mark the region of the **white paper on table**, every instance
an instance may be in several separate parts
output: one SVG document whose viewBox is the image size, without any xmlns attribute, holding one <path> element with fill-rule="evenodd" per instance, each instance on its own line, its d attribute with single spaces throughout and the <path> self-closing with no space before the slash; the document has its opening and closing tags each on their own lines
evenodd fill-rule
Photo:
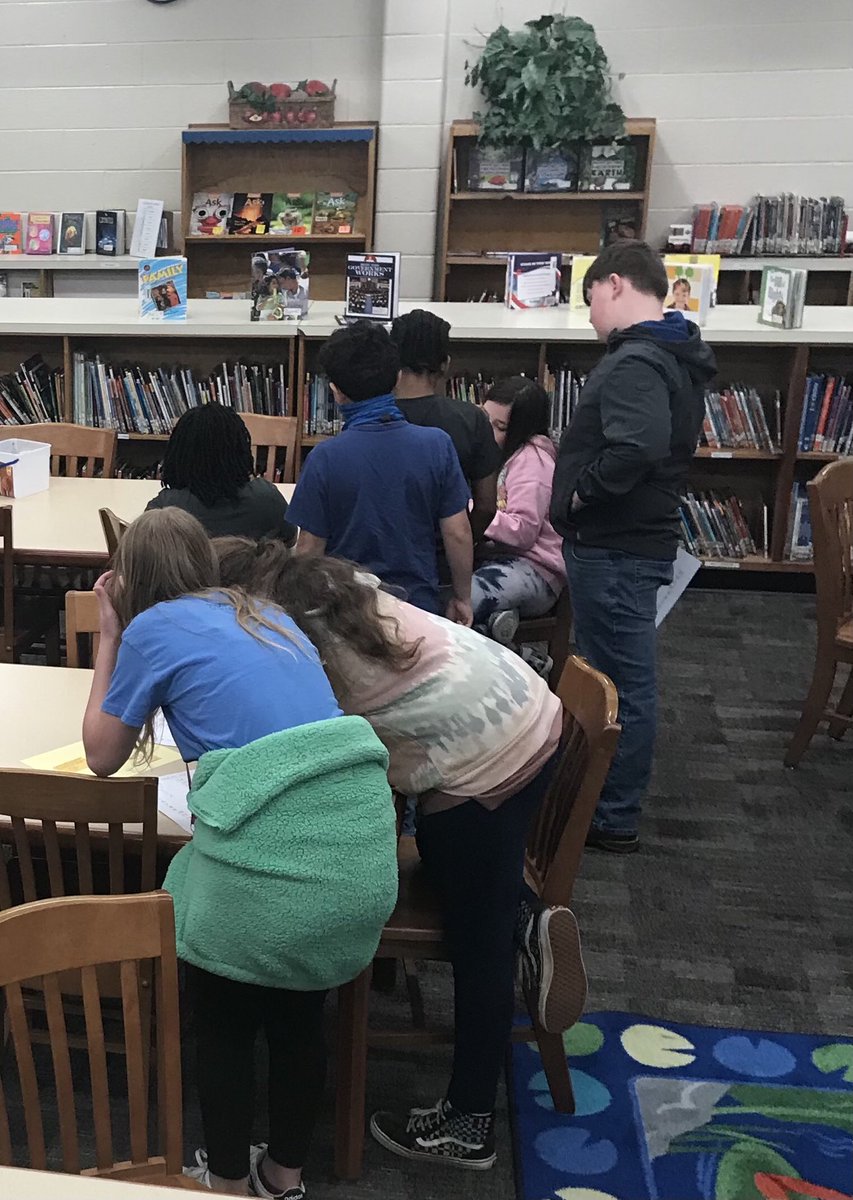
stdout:
<svg viewBox="0 0 853 1200">
<path fill-rule="evenodd" d="M 186 769 L 159 777 L 158 782 L 158 810 L 170 819 L 187 833 L 192 833 L 192 816 L 188 807 L 187 798 L 189 790 Z"/>
<path fill-rule="evenodd" d="M 160 200 L 140 199 L 138 204 L 129 255 L 136 258 L 149 258 L 155 256 L 159 237 L 160 227 L 164 209 L 164 202 Z"/>
<path fill-rule="evenodd" d="M 154 741 L 156 745 L 177 747 L 177 744 L 163 713 L 162 710 L 158 710 L 154 718 Z"/>
<path fill-rule="evenodd" d="M 657 592 L 655 625 L 659 627 L 676 603 L 701 565 L 700 560 L 679 546 L 674 564 L 673 579 L 671 583 L 660 587 Z"/>
</svg>

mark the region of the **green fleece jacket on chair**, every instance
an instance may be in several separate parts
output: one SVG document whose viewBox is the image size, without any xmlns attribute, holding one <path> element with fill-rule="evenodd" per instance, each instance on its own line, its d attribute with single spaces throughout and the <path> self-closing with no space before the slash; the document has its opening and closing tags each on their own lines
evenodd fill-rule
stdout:
<svg viewBox="0 0 853 1200">
<path fill-rule="evenodd" d="M 172 861 L 164 885 L 174 898 L 178 956 L 211 973 L 243 982 L 292 990 L 314 990 L 335 987 L 354 978 L 373 959 L 383 927 L 397 900 L 396 816 L 386 774 L 389 756 L 368 723 L 361 717 L 345 716 L 292 728 L 260 739 L 239 749 L 210 751 L 199 760 L 187 802 L 196 819 L 193 839 Z"/>
</svg>

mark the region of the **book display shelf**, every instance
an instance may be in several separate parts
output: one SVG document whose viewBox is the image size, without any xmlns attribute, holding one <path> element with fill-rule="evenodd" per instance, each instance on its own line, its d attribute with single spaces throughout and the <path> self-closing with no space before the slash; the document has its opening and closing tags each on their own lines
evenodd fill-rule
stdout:
<svg viewBox="0 0 853 1200">
<path fill-rule="evenodd" d="M 190 297 L 204 297 L 210 291 L 230 294 L 248 292 L 252 251 L 293 246 L 309 251 L 310 297 L 322 300 L 343 299 L 346 255 L 372 249 L 375 207 L 377 125 L 342 123 L 328 129 L 296 130 L 271 128 L 240 130 L 208 125 L 192 126 L 182 134 L 182 239 L 188 266 Z M 189 235 L 189 225 L 193 194 L 207 190 L 229 192 L 353 192 L 359 197 L 352 231 L 348 234 L 335 233 L 240 235 Z"/>
<path fill-rule="evenodd" d="M 38 355 L 60 376 L 64 420 L 73 413 L 75 352 L 118 365 L 138 364 L 148 369 L 184 367 L 203 377 L 234 363 L 273 366 L 288 383 L 288 411 L 299 420 L 299 462 L 323 438 L 305 432 L 309 411 L 308 398 L 320 344 L 339 327 L 340 303 L 313 301 L 307 318 L 299 323 L 249 323 L 244 301 L 190 301 L 188 321 L 170 325 L 139 322 L 134 300 L 9 300 L 0 327 L 0 375 L 15 371 L 32 355 Z M 729 383 L 754 387 L 765 401 L 781 395 L 781 440 L 779 450 L 698 448 L 689 484 L 692 491 L 729 491 L 738 498 L 757 546 L 763 548 L 764 509 L 767 513 L 767 552 L 739 558 L 708 558 L 705 565 L 719 573 L 738 571 L 759 587 L 769 574 L 810 574 L 811 562 L 786 559 L 793 485 L 809 480 L 835 453 L 798 449 L 806 379 L 809 373 L 853 374 L 853 307 L 806 307 L 802 329 L 780 331 L 758 325 L 752 307 L 717 306 L 703 332 L 718 357 L 720 387 Z M 585 316 L 562 308 L 521 314 L 492 304 L 408 302 L 401 308 L 427 307 L 451 323 L 453 377 L 485 380 L 520 372 L 541 379 L 566 367 L 583 376 L 603 353 Z M 120 439 L 120 457 L 131 465 L 161 457 L 165 435 L 130 433 Z"/>
<path fill-rule="evenodd" d="M 567 288 L 570 254 L 596 254 L 602 244 L 606 222 L 629 219 L 640 237 L 644 236 L 655 135 L 654 119 L 628 119 L 625 130 L 635 157 L 632 190 L 581 191 L 576 188 L 557 192 L 469 190 L 479 127 L 475 121 L 453 121 L 448 142 L 444 188 L 438 219 L 438 300 L 475 301 L 484 293 L 503 294 L 505 259 L 501 252 L 560 251 L 564 256 L 564 283 Z"/>
<path fill-rule="evenodd" d="M 806 305 L 853 305 L 853 256 L 768 256 L 759 257 L 722 257 L 717 292 L 718 304 L 757 304 L 759 297 L 763 267 L 770 266 L 807 269 Z"/>
</svg>

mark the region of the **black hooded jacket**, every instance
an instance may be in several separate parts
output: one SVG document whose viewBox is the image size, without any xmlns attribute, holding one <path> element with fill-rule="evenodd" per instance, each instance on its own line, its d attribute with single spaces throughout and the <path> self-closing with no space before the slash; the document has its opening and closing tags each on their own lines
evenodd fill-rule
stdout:
<svg viewBox="0 0 853 1200">
<path fill-rule="evenodd" d="M 555 529 L 570 541 L 660 560 L 675 559 L 679 533 L 678 510 L 703 420 L 705 387 L 716 373 L 715 357 L 694 323 L 669 317 L 659 322 L 646 322 L 610 333 L 605 355 L 588 376 L 573 418 L 561 441 L 554 479 L 550 516 Z M 572 499 L 576 495 L 583 504 L 572 511 Z"/>
</svg>

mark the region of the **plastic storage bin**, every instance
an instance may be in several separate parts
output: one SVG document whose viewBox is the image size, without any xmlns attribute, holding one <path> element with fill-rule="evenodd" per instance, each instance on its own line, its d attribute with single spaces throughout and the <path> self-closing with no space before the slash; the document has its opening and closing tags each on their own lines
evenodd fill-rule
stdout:
<svg viewBox="0 0 853 1200">
<path fill-rule="evenodd" d="M 51 448 L 49 444 L 21 438 L 14 438 L 0 441 L 0 497 L 9 497 L 20 498 L 48 489 L 50 480 L 50 462 Z"/>
</svg>

